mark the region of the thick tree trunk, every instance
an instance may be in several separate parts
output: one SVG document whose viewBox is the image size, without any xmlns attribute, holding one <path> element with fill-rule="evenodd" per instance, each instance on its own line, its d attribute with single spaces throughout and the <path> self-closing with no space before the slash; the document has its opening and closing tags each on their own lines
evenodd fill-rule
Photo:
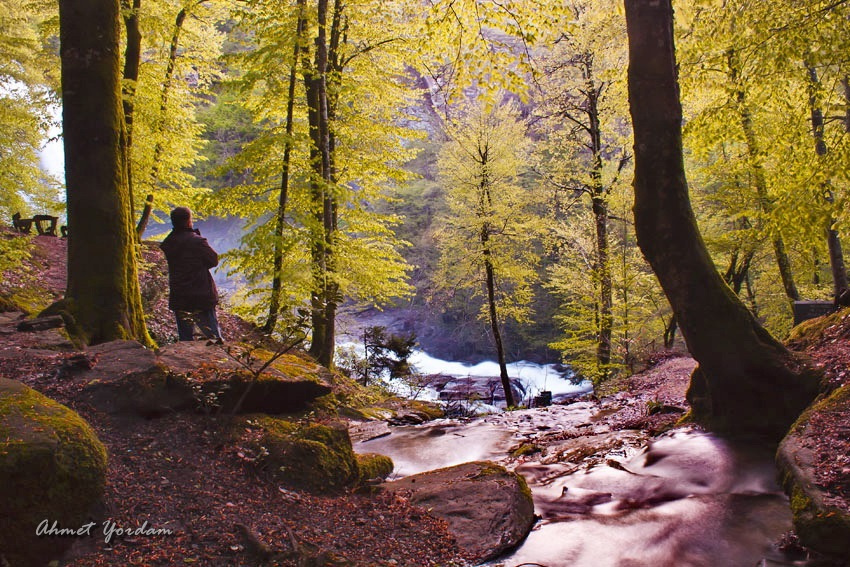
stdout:
<svg viewBox="0 0 850 567">
<path fill-rule="evenodd" d="M 276 218 L 273 260 L 273 270 L 272 289 L 270 295 L 269 314 L 263 330 L 267 333 L 273 332 L 277 323 L 280 307 L 280 298 L 282 286 L 283 248 L 283 235 L 286 224 L 286 215 L 290 178 L 291 156 L 293 143 L 292 138 L 294 123 L 294 108 L 297 79 L 298 65 L 303 34 L 306 24 L 304 17 L 304 9 L 306 0 L 298 0 L 298 15 L 292 63 L 289 77 L 286 122 L 285 128 L 286 133 L 278 207 Z"/>
<path fill-rule="evenodd" d="M 124 152 L 124 117 L 121 98 L 121 72 L 119 52 L 120 12 L 118 0 L 60 0 L 60 29 L 63 99 L 63 121 L 69 234 L 67 307 L 74 316 L 82 339 L 89 343 L 131 338 L 151 343 L 145 327 L 137 271 L 133 221 L 129 205 L 126 156 Z"/>
<path fill-rule="evenodd" d="M 727 54 L 728 71 L 730 82 L 735 89 L 735 101 L 737 108 L 739 120 L 743 131 L 760 208 L 765 216 L 769 217 L 773 210 L 773 204 L 769 196 L 763 167 L 761 163 L 761 153 L 752 119 L 752 114 L 747 101 L 746 92 L 741 83 L 739 55 L 735 49 L 730 49 Z M 780 276 L 787 297 L 793 302 L 801 299 L 794 280 L 790 260 L 786 250 L 784 240 L 778 228 L 774 227 L 771 231 L 771 239 Z M 768 217 L 767 222 L 772 225 L 772 220 Z"/>
<path fill-rule="evenodd" d="M 779 439 L 798 415 L 816 396 L 819 386 L 817 373 L 764 330 L 723 280 L 708 253 L 698 229 L 689 199 L 683 161 L 681 130 L 682 119 L 673 38 L 673 14 L 670 0 L 625 0 L 630 53 L 629 76 L 629 95 L 635 142 L 635 222 L 638 244 L 657 276 L 677 317 L 677 321 L 690 351 L 699 364 L 693 375 L 688 394 L 693 418 L 712 429 L 739 434 L 758 433 Z"/>
</svg>

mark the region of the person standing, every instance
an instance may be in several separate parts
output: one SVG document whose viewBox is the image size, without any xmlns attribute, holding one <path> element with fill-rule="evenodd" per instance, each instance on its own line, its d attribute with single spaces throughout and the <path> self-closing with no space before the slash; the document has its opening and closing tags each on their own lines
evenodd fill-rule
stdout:
<svg viewBox="0 0 850 567">
<path fill-rule="evenodd" d="M 200 234 L 199 230 L 193 228 L 191 210 L 186 207 L 178 207 L 171 211 L 172 230 L 160 245 L 167 260 L 169 276 L 169 308 L 175 313 L 179 341 L 193 341 L 194 324 L 198 327 L 206 338 L 221 343 L 222 339 L 215 311 L 218 300 L 217 288 L 209 270 L 218 265 L 218 254 Z"/>
</svg>

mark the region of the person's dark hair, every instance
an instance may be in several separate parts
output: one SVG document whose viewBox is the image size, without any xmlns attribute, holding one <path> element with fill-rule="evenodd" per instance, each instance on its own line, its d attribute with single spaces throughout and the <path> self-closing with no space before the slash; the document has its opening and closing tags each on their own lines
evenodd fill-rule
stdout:
<svg viewBox="0 0 850 567">
<path fill-rule="evenodd" d="M 191 210 L 187 207 L 177 207 L 172 210 L 170 216 L 172 224 L 174 228 L 188 228 L 191 217 Z"/>
</svg>

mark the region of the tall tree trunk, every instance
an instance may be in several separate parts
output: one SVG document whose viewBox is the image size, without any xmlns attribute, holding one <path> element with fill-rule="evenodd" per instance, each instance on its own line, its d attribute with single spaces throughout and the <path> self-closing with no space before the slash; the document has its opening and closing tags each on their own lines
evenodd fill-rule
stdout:
<svg viewBox="0 0 850 567">
<path fill-rule="evenodd" d="M 599 320 L 597 344 L 597 364 L 602 379 L 608 376 L 611 357 L 611 345 L 613 322 L 613 292 L 611 269 L 609 259 L 608 224 L 608 215 L 607 202 L 604 196 L 594 195 L 592 199 L 592 209 L 595 221 L 596 241 L 596 261 L 599 280 Z"/>
<path fill-rule="evenodd" d="M 124 58 L 122 89 L 122 103 L 126 128 L 125 149 L 127 168 L 127 178 L 130 200 L 129 204 L 131 216 L 135 215 L 133 184 L 133 170 L 131 161 L 133 141 L 133 127 L 135 104 L 135 94 L 139 76 L 142 37 L 139 25 L 139 16 L 141 0 L 132 0 L 132 4 L 127 0 L 122 0 L 122 11 L 126 32 L 126 44 Z M 139 240 L 142 235 L 138 234 Z"/>
<path fill-rule="evenodd" d="M 68 242 L 68 284 L 64 307 L 71 311 L 82 339 L 89 343 L 131 338 L 151 343 L 145 327 L 137 270 L 133 221 L 130 210 L 126 158 L 124 151 L 125 124 L 121 98 L 121 69 L 119 56 L 120 8 L 118 0 L 60 0 L 60 50 L 63 93 L 63 119 L 69 235 Z"/>
<path fill-rule="evenodd" d="M 727 52 L 728 71 L 730 82 L 735 90 L 735 100 L 739 119 L 744 135 L 752 173 L 760 207 L 770 227 L 774 222 L 769 217 L 773 210 L 773 204 L 768 193 L 767 184 L 761 160 L 761 152 L 753 123 L 751 110 L 747 101 L 746 92 L 740 76 L 740 63 L 738 51 L 733 48 Z M 773 248 L 782 283 L 787 297 L 793 302 L 801 299 L 794 280 L 790 260 L 786 250 L 784 241 L 778 227 L 771 227 L 770 231 Z"/>
<path fill-rule="evenodd" d="M 328 268 L 331 274 L 336 273 L 336 244 L 338 225 L 338 201 L 334 188 L 338 182 L 336 167 L 336 138 L 333 128 L 338 98 L 338 77 L 343 71 L 339 57 L 340 44 L 343 40 L 344 33 L 343 24 L 343 13 L 344 5 L 342 0 L 334 0 L 332 15 L 332 23 L 328 40 L 328 49 L 324 82 L 324 130 L 326 151 L 323 155 L 323 165 L 330 190 L 326 191 L 323 210 L 323 219 L 325 230 L 325 244 L 328 251 Z M 326 332 L 324 350 L 332 366 L 335 349 L 336 310 L 341 300 L 339 286 L 335 278 L 331 277 L 327 281 L 325 308 L 324 312 Z"/>
<path fill-rule="evenodd" d="M 486 214 L 492 209 L 492 197 L 490 192 L 489 165 L 489 147 L 478 147 L 478 154 L 482 175 L 479 186 L 479 208 L 482 218 L 482 224 L 479 238 L 483 257 L 485 272 L 485 280 L 488 302 L 488 313 L 493 337 L 497 352 L 497 359 L 500 370 L 500 376 L 507 407 L 512 407 L 516 405 L 508 373 L 504 346 L 500 330 L 495 293 L 495 279 L 490 242 L 491 227 Z"/>
<path fill-rule="evenodd" d="M 510 408 L 516 406 L 507 369 L 506 356 L 499 325 L 495 295 L 495 281 L 493 264 L 490 258 L 490 251 L 487 245 L 487 228 L 483 229 L 481 238 L 484 249 L 484 262 L 487 292 L 488 302 L 488 310 L 491 328 L 497 352 L 497 358 L 500 370 L 500 378 L 505 396 L 506 406 Z"/>
<path fill-rule="evenodd" d="M 843 256 L 843 252 L 840 237 L 835 225 L 835 218 L 830 214 L 826 228 L 827 240 L 831 270 L 833 278 L 833 294 L 836 299 L 848 288 L 848 278 Z M 828 151 L 824 135 L 824 118 L 823 113 L 817 102 L 817 91 L 820 85 L 816 68 L 807 61 L 806 66 L 808 73 L 810 92 L 809 101 L 811 114 L 812 128 L 816 155 L 821 158 L 827 155 Z M 834 201 L 833 195 L 828 182 L 823 182 L 820 189 L 823 197 L 830 207 Z"/>
<path fill-rule="evenodd" d="M 613 290 L 611 270 L 609 259 L 608 219 L 607 190 L 603 184 L 602 175 L 602 135 L 598 104 L 600 90 L 594 79 L 592 62 L 593 56 L 587 52 L 584 56 L 584 72 L 586 84 L 585 93 L 592 161 L 591 172 L 591 189 L 592 211 L 595 223 L 596 245 L 596 268 L 599 281 L 599 318 L 597 344 L 597 364 L 602 380 L 608 376 L 611 354 L 611 345 L 613 322 Z"/>
<path fill-rule="evenodd" d="M 625 0 L 630 55 L 628 88 L 635 143 L 634 215 L 638 244 L 657 276 L 675 314 L 688 348 L 699 364 L 693 375 L 687 396 L 692 408 L 692 417 L 712 429 L 733 433 L 761 433 L 776 439 L 784 435 L 792 422 L 817 394 L 819 385 L 817 372 L 766 332 L 722 279 L 709 255 L 698 229 L 689 199 L 683 161 L 681 128 L 682 118 L 673 37 L 673 15 L 671 0 Z"/>
<path fill-rule="evenodd" d="M 312 144 L 310 154 L 313 171 L 311 178 L 311 189 L 315 212 L 315 229 L 311 251 L 315 285 L 311 298 L 312 316 L 312 339 L 309 352 L 322 364 L 328 367 L 332 366 L 335 342 L 335 317 L 337 301 L 333 279 L 334 263 L 333 253 L 335 214 L 335 209 L 331 186 L 330 149 L 327 82 L 328 60 L 328 35 L 327 30 L 328 0 L 318 0 L 317 17 L 318 32 L 315 42 L 315 58 L 312 64 L 305 65 L 304 78 L 307 95 L 309 131 Z"/>
<path fill-rule="evenodd" d="M 159 177 L 159 167 L 164 149 L 161 140 L 162 133 L 165 128 L 168 103 L 178 52 L 179 42 L 184 22 L 191 10 L 208 0 L 199 0 L 180 9 L 175 19 L 175 25 L 169 45 L 169 56 L 167 62 L 160 95 L 159 114 L 154 131 L 156 141 L 154 147 L 151 171 L 149 177 L 149 184 L 151 188 L 155 187 Z"/>
<path fill-rule="evenodd" d="M 298 0 L 298 15 L 296 27 L 296 36 L 293 51 L 293 56 L 289 78 L 286 121 L 285 128 L 286 133 L 278 207 L 276 218 L 273 260 L 273 275 L 269 306 L 269 315 L 264 327 L 266 334 L 274 331 L 278 319 L 280 307 L 280 297 L 282 285 L 283 247 L 283 235 L 286 224 L 286 215 L 290 178 L 291 156 L 293 143 L 292 138 L 294 123 L 294 105 L 301 45 L 306 24 L 304 14 L 306 0 Z"/>
</svg>

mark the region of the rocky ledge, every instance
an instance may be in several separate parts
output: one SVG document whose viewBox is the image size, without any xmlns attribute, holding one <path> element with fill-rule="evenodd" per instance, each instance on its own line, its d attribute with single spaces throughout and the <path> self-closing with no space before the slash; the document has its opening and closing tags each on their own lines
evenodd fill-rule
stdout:
<svg viewBox="0 0 850 567">
<path fill-rule="evenodd" d="M 203 342 L 184 342 L 168 345 L 158 350 L 151 350 L 134 341 L 115 341 L 87 349 L 84 353 L 68 357 L 59 372 L 60 378 L 85 381 L 82 397 L 101 411 L 153 417 L 174 411 L 193 409 L 221 409 L 226 412 L 238 409 L 239 413 L 262 413 L 275 415 L 300 411 L 317 398 L 331 392 L 332 375 L 320 366 L 294 355 L 282 355 L 255 378 L 257 372 L 273 354 L 266 351 L 256 350 L 250 352 L 222 345 L 208 345 Z"/>
<path fill-rule="evenodd" d="M 850 473 L 850 456 L 843 452 L 824 453 L 819 450 L 824 429 L 823 422 L 837 414 L 850 415 L 850 385 L 840 388 L 827 397 L 810 407 L 801 417 L 782 442 L 777 453 L 777 461 L 784 489 L 790 497 L 796 534 L 804 544 L 825 554 L 850 558 L 850 512 L 847 501 Z M 842 431 L 845 440 L 850 431 L 845 425 Z"/>
</svg>

